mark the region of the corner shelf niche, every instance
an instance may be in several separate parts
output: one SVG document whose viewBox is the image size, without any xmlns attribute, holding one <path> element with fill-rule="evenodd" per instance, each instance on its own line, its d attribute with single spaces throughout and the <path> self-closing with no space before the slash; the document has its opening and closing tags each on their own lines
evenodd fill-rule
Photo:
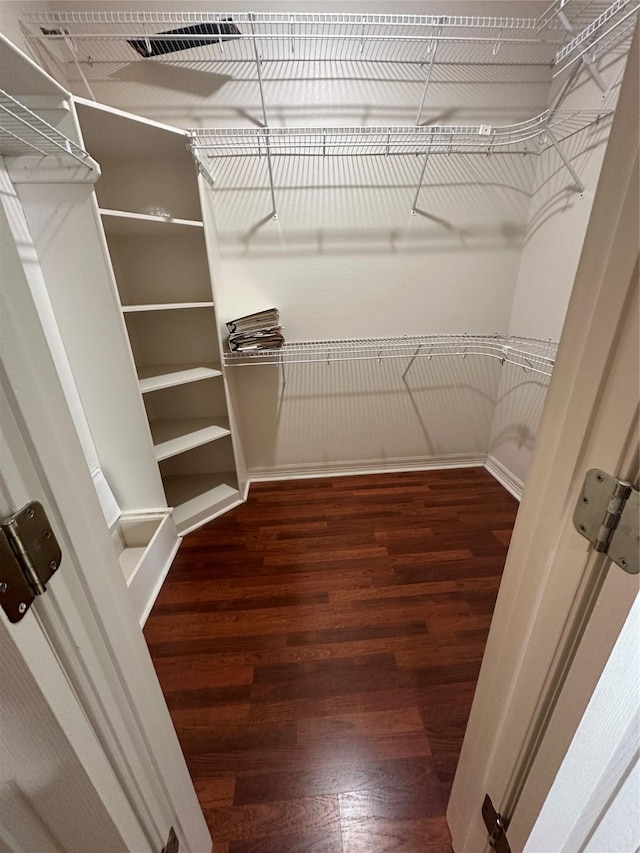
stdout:
<svg viewBox="0 0 640 853">
<path fill-rule="evenodd" d="M 87 149 L 101 165 L 102 177 L 96 187 L 100 215 L 116 281 L 121 308 L 149 424 L 151 453 L 159 468 L 168 506 L 173 508 L 173 520 L 181 535 L 239 501 L 233 442 L 220 361 L 220 350 L 196 175 L 184 132 L 80 99 L 76 105 Z M 151 205 L 169 210 L 170 218 L 145 212 Z M 125 558 L 128 567 L 138 560 L 134 544 Z"/>
</svg>

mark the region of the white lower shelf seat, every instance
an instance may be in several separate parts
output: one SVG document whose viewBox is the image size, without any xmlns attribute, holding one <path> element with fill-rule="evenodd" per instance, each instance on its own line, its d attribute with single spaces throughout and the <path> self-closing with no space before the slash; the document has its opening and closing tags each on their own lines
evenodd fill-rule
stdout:
<svg viewBox="0 0 640 853">
<path fill-rule="evenodd" d="M 142 626 L 153 605 L 179 546 L 179 540 L 174 520 L 169 511 L 164 512 L 122 513 L 112 530 L 112 538 L 119 552 L 118 557 L 136 614 Z"/>
<path fill-rule="evenodd" d="M 229 508 L 240 500 L 240 496 L 235 472 L 219 472 L 215 473 L 170 475 L 162 477 L 168 504 L 174 507 L 174 520 L 179 534 L 182 535 Z"/>
</svg>

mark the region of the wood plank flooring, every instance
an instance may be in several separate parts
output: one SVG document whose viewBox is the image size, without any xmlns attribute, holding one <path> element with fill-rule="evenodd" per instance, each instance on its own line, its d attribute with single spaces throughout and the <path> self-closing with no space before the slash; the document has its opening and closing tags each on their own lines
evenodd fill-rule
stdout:
<svg viewBox="0 0 640 853">
<path fill-rule="evenodd" d="M 457 762 L 518 503 L 482 468 L 269 483 L 252 485 L 248 502 L 186 537 L 146 626 L 145 635 L 218 853 L 451 853 L 451 843 L 444 813 Z"/>
</svg>

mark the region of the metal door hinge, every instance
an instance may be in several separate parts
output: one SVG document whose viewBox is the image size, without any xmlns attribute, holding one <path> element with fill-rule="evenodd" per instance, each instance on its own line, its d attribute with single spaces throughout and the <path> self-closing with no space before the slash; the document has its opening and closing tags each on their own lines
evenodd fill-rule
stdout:
<svg viewBox="0 0 640 853">
<path fill-rule="evenodd" d="M 506 831 L 510 822 L 496 810 L 488 794 L 487 793 L 482 806 L 482 814 L 485 825 L 489 834 L 489 845 L 498 853 L 511 853 L 511 849 L 506 837 Z"/>
<path fill-rule="evenodd" d="M 171 826 L 166 844 L 161 853 L 178 853 L 179 849 L 179 843 L 178 838 L 173 827 Z"/>
<path fill-rule="evenodd" d="M 40 503 L 33 501 L 0 524 L 0 605 L 11 622 L 15 623 L 21 620 L 31 605 L 35 597 L 46 591 L 46 584 L 60 565 L 62 554 L 43 507 Z"/>
<path fill-rule="evenodd" d="M 640 570 L 640 557 L 639 546 L 640 540 L 639 517 L 640 511 L 639 492 L 630 483 L 616 478 L 598 469 L 592 469 L 587 472 L 583 488 L 574 513 L 574 524 L 579 533 L 589 540 L 597 552 L 606 553 L 610 559 L 628 573 L 637 574 Z"/>
</svg>

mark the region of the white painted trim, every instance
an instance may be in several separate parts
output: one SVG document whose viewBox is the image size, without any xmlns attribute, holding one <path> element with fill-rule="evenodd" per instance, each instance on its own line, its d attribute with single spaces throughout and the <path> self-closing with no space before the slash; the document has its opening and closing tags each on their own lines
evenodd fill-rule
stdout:
<svg viewBox="0 0 640 853">
<path fill-rule="evenodd" d="M 485 466 L 485 454 L 456 454 L 442 457 L 412 457 L 383 460 L 363 460 L 351 462 L 341 462 L 328 465 L 323 463 L 294 465 L 260 469 L 249 469 L 247 473 L 249 482 L 257 482 L 342 476 L 351 476 L 384 473 L 397 473 L 443 469 L 452 469 Z"/>
<path fill-rule="evenodd" d="M 484 467 L 509 493 L 519 501 L 521 500 L 524 488 L 524 482 L 518 478 L 498 460 L 493 455 L 488 455 Z"/>
<path fill-rule="evenodd" d="M 613 824 L 607 817 L 623 787 L 622 782 L 629 775 L 636 790 L 635 802 L 639 792 L 637 764 L 640 741 L 640 693 L 638 688 L 640 672 L 640 595 L 638 595 L 604 669 L 525 847 L 525 853 L 535 853 L 548 849 L 548 839 L 553 836 L 555 849 L 559 851 L 588 850 L 627 851 L 636 850 L 640 841 L 640 823 L 637 819 L 637 802 L 632 803 L 624 823 Z M 598 843 L 592 843 L 597 835 Z"/>
</svg>

